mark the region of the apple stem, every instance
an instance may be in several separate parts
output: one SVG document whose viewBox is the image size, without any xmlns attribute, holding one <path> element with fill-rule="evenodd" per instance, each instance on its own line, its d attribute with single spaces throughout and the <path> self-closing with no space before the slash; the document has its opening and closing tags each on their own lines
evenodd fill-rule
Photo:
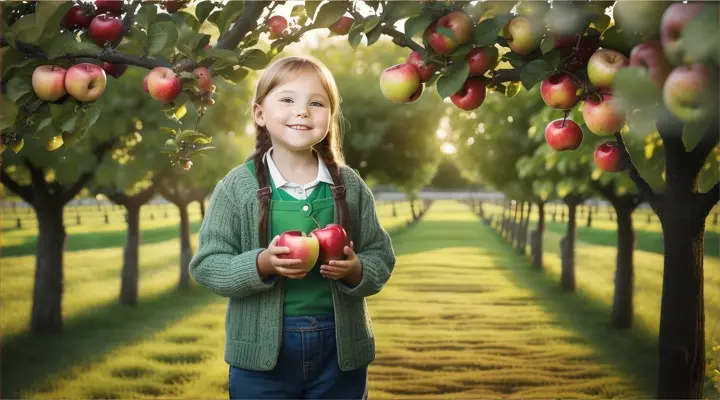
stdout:
<svg viewBox="0 0 720 400">
<path fill-rule="evenodd" d="M 566 110 L 564 116 L 563 120 L 562 125 L 561 127 L 565 127 L 566 123 L 567 120 L 570 113 L 571 113 L 572 109 L 568 109 L 570 110 Z"/>
</svg>

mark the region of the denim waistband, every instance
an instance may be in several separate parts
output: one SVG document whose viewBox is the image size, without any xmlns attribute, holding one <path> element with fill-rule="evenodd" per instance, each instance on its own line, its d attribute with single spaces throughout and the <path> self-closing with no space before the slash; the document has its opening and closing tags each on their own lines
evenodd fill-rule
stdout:
<svg viewBox="0 0 720 400">
<path fill-rule="evenodd" d="M 330 314 L 329 315 L 309 316 L 285 316 L 283 319 L 283 331 L 306 332 L 306 331 L 331 329 L 335 328 L 334 315 Z"/>
</svg>

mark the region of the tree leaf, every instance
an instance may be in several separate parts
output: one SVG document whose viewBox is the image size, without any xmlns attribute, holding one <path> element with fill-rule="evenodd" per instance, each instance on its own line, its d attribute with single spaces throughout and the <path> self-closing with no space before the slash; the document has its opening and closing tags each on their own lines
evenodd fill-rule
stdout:
<svg viewBox="0 0 720 400">
<path fill-rule="evenodd" d="M 617 107 L 630 110 L 648 108 L 652 107 L 662 99 L 662 94 L 660 90 L 650 79 L 645 69 L 641 67 L 627 67 L 620 70 L 613 81 L 613 91 L 614 97 L 613 101 L 617 102 Z"/>
<path fill-rule="evenodd" d="M 363 25 L 363 33 L 367 33 L 373 30 L 380 22 L 380 18 L 376 16 L 372 15 L 366 18 Z"/>
<path fill-rule="evenodd" d="M 258 70 L 262 69 L 266 67 L 269 61 L 266 53 L 259 49 L 251 49 L 245 53 L 240 57 L 243 61 L 243 66 L 254 70 Z"/>
<path fill-rule="evenodd" d="M 418 16 L 407 19 L 404 26 L 404 32 L 407 36 L 411 38 L 420 33 L 426 30 L 429 25 L 433 22 L 433 16 L 429 14 L 423 14 Z"/>
<path fill-rule="evenodd" d="M 149 50 L 149 54 L 152 55 L 162 51 L 163 50 L 174 46 L 178 39 L 178 30 L 171 22 L 160 22 L 151 25 L 148 30 Z"/>
<path fill-rule="evenodd" d="M 0 129 L 4 130 L 14 125 L 17 116 L 18 108 L 16 103 L 3 94 L 0 98 L 1 109 L 0 110 Z"/>
<path fill-rule="evenodd" d="M 94 43 L 78 41 L 75 35 L 68 33 L 61 33 L 63 34 L 58 34 L 46 45 L 40 46 L 47 49 L 46 51 L 49 59 L 54 59 L 61 56 L 78 52 L 87 52 L 95 54 L 100 54 L 101 49 Z"/>
<path fill-rule="evenodd" d="M 552 66 L 546 60 L 534 60 L 523 67 L 520 74 L 522 83 L 526 90 L 530 90 L 535 85 L 553 72 Z"/>
<path fill-rule="evenodd" d="M 540 48 L 543 54 L 545 54 L 551 51 L 554 47 L 554 43 L 552 38 L 548 37 L 545 37 L 541 42 Z"/>
<path fill-rule="evenodd" d="M 142 27 L 147 31 L 150 25 L 151 25 L 155 22 L 157 14 L 157 6 L 154 4 L 145 4 L 140 7 L 137 12 L 134 18 L 135 22 Z"/>
<path fill-rule="evenodd" d="M 454 32 L 449 28 L 447 27 L 442 26 L 438 26 L 435 31 L 439 34 L 447 37 L 454 40 L 455 38 Z"/>
<path fill-rule="evenodd" d="M 314 20 L 314 18 L 316 11 L 322 0 L 306 0 L 304 4 L 307 16 L 312 20 Z"/>
<path fill-rule="evenodd" d="M 294 5 L 291 11 L 291 17 L 299 17 L 303 16 L 307 17 L 306 11 L 304 5 Z"/>
<path fill-rule="evenodd" d="M 33 90 L 30 83 L 19 76 L 15 76 L 7 82 L 6 91 L 5 95 L 14 102 L 16 102 L 23 96 L 27 93 L 29 93 Z"/>
<path fill-rule="evenodd" d="M 492 45 L 496 43 L 499 34 L 502 29 L 509 20 L 509 16 L 499 16 L 481 21 L 475 28 L 474 41 L 477 46 L 480 47 Z"/>
<path fill-rule="evenodd" d="M 98 119 L 101 113 L 101 107 L 98 106 L 93 104 L 86 109 L 86 115 L 87 125 L 88 127 L 93 125 Z"/>
<path fill-rule="evenodd" d="M 508 98 L 512 98 L 520 92 L 522 86 L 520 81 L 516 82 L 509 82 L 506 89 L 505 93 Z"/>
<path fill-rule="evenodd" d="M 702 121 L 694 123 L 689 123 L 684 125 L 682 135 L 682 139 L 687 151 L 692 151 L 697 145 L 701 140 L 711 125 L 709 121 Z"/>
<path fill-rule="evenodd" d="M 383 20 L 391 22 L 407 18 L 416 17 L 422 13 L 422 5 L 417 1 L 389 1 L 383 4 L 386 4 L 386 8 L 383 12 Z"/>
<path fill-rule="evenodd" d="M 228 29 L 233 21 L 234 21 L 243 13 L 245 1 L 230 1 L 225 3 L 219 14 L 216 21 L 214 21 L 219 30 L 221 34 L 224 34 Z"/>
<path fill-rule="evenodd" d="M 203 1 L 198 3 L 195 9 L 195 15 L 198 20 L 201 24 L 206 20 L 215 7 L 211 1 Z"/>
<path fill-rule="evenodd" d="M 720 61 L 720 31 L 718 21 L 718 4 L 707 4 L 699 15 L 692 19 L 682 31 L 680 40 L 682 40 L 683 47 L 685 51 L 685 56 L 684 63 L 692 63 L 716 61 Z"/>
<path fill-rule="evenodd" d="M 363 25 L 356 22 L 355 24 L 351 29 L 348 34 L 348 41 L 351 47 L 354 49 L 359 45 L 362 40 L 363 33 L 362 29 Z"/>
<path fill-rule="evenodd" d="M 464 60 L 459 61 L 450 68 L 448 74 L 440 77 L 437 82 L 437 87 L 438 93 L 443 100 L 461 90 L 469 74 L 469 64 Z"/>
<path fill-rule="evenodd" d="M 606 30 L 611 22 L 611 17 L 606 14 L 595 14 L 590 21 L 590 22 L 594 27 L 596 29 L 600 32 L 602 32 Z"/>
<path fill-rule="evenodd" d="M 466 57 L 469 52 L 473 49 L 473 44 L 471 43 L 466 43 L 464 44 L 459 46 L 449 54 L 450 57 L 454 59 L 462 59 Z"/>
<path fill-rule="evenodd" d="M 313 25 L 320 27 L 328 27 L 340 19 L 345 13 L 349 4 L 347 1 L 339 1 L 331 1 L 322 5 L 318 11 L 317 16 L 314 20 Z"/>
<path fill-rule="evenodd" d="M 367 40 L 367 46 L 370 46 L 376 42 L 380 37 L 382 33 L 382 30 L 380 25 L 379 24 L 376 28 L 366 34 Z"/>
</svg>

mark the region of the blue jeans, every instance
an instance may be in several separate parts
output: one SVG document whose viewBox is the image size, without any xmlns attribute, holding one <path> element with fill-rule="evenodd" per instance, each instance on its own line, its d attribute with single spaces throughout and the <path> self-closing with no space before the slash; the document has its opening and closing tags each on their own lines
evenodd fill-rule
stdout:
<svg viewBox="0 0 720 400">
<path fill-rule="evenodd" d="M 229 367 L 229 399 L 367 399 L 368 367 L 343 372 L 338 366 L 334 319 L 333 315 L 310 317 L 284 317 L 281 348 L 278 362 L 275 368 L 269 371 L 256 371 L 243 369 L 233 366 Z"/>
</svg>

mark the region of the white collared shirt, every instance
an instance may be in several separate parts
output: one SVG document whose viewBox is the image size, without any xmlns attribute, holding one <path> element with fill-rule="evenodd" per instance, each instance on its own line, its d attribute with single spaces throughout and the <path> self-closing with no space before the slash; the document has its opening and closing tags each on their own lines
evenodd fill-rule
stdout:
<svg viewBox="0 0 720 400">
<path fill-rule="evenodd" d="M 312 192 L 315 187 L 321 182 L 325 182 L 331 185 L 333 184 L 332 176 L 322 158 L 318 156 L 318 173 L 316 179 L 304 185 L 302 185 L 289 181 L 283 177 L 272 159 L 271 153 L 273 149 L 272 147 L 264 154 L 264 161 L 267 165 L 273 181 L 276 187 L 283 190 L 296 199 L 303 200 L 307 198 Z"/>
</svg>

